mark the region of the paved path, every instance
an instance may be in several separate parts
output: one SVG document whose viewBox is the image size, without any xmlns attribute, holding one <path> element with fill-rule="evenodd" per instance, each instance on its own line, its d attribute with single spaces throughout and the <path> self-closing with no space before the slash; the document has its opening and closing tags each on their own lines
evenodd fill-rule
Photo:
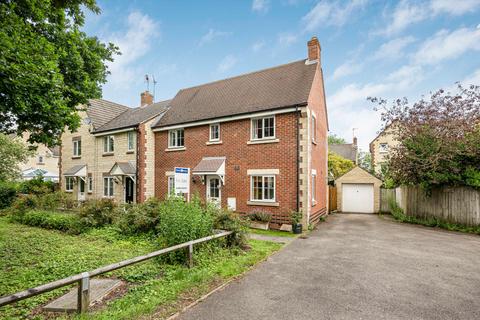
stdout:
<svg viewBox="0 0 480 320">
<path fill-rule="evenodd" d="M 394 222 L 372 215 L 350 214 L 333 215 L 306 239 L 297 239 L 243 278 L 231 284 L 181 315 L 181 319 L 388 319 L 480 319 L 480 237 L 450 232 Z"/>
</svg>

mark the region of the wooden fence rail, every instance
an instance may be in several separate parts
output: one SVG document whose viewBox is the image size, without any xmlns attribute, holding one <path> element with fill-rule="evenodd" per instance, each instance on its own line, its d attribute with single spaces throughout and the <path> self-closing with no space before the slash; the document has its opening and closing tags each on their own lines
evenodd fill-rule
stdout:
<svg viewBox="0 0 480 320">
<path fill-rule="evenodd" d="M 188 248 L 188 266 L 193 268 L 193 245 L 209 241 L 213 239 L 224 237 L 232 234 L 232 231 L 222 231 L 213 235 L 183 243 L 156 251 L 145 255 L 132 258 L 116 263 L 101 267 L 91 271 L 85 272 L 32 288 L 8 296 L 0 297 L 0 307 L 6 305 L 25 299 L 62 287 L 75 283 L 78 283 L 78 289 L 77 312 L 82 313 L 88 311 L 89 301 L 89 296 L 90 278 L 128 266 L 174 251 L 184 248 Z"/>
</svg>

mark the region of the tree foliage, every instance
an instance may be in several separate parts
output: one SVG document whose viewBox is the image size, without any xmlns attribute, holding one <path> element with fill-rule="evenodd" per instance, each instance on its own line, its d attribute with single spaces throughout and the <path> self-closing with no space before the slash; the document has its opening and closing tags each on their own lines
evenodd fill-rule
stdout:
<svg viewBox="0 0 480 320">
<path fill-rule="evenodd" d="M 329 151 L 328 156 L 328 167 L 329 173 L 333 175 L 334 179 L 336 179 L 341 176 L 355 167 L 355 164 L 350 160 L 344 158 L 339 155 Z"/>
<path fill-rule="evenodd" d="M 32 155 L 32 151 L 30 151 L 26 145 L 20 139 L 16 138 L 12 139 L 12 138 L 4 134 L 0 133 L 0 181 L 6 181 L 13 180 L 19 178 L 20 172 L 19 164 L 25 161 Z"/>
<path fill-rule="evenodd" d="M 108 72 L 106 62 L 111 61 L 113 54 L 117 53 L 117 48 L 112 44 L 101 43 L 96 37 L 90 37 L 80 30 L 84 23 L 84 8 L 99 13 L 95 0 L 7 0 L 0 2 L 0 132 L 21 134 L 26 131 L 30 132 L 29 143 L 40 143 L 50 146 L 57 145 L 65 126 L 74 131 L 79 125 L 80 120 L 74 109 L 79 105 L 88 103 L 88 99 L 101 97 L 101 84 L 105 83 Z"/>
<path fill-rule="evenodd" d="M 336 144 L 345 144 L 347 143 L 345 139 L 340 137 L 335 134 L 333 134 L 328 136 L 328 143 L 329 145 Z"/>
<path fill-rule="evenodd" d="M 422 99 L 410 106 L 406 98 L 396 100 L 389 107 L 385 99 L 369 98 L 372 102 L 377 103 L 382 110 L 382 118 L 385 127 L 393 123 L 392 130 L 400 144 L 396 147 L 392 148 L 388 165 L 389 176 L 393 179 L 396 184 L 407 184 L 420 185 L 427 190 L 437 186 L 445 186 L 466 185 L 474 187 L 480 187 L 480 86 L 471 86 L 467 88 L 458 85 L 457 92 L 453 93 L 440 90 L 434 93 L 427 99 Z"/>
<path fill-rule="evenodd" d="M 373 172 L 372 165 L 372 161 L 371 154 L 368 152 L 360 151 L 358 155 L 358 166 L 369 172 Z"/>
</svg>

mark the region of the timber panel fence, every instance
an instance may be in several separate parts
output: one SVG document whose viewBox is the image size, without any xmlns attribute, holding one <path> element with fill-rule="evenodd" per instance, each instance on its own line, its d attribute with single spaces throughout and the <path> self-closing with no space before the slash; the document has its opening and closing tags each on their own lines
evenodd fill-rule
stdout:
<svg viewBox="0 0 480 320">
<path fill-rule="evenodd" d="M 329 213 L 333 211 L 337 210 L 337 191 L 336 187 L 333 186 L 329 186 L 328 188 L 329 196 Z"/>
<path fill-rule="evenodd" d="M 145 261 L 158 256 L 174 251 L 185 248 L 188 248 L 188 266 L 193 268 L 193 245 L 209 241 L 210 240 L 227 236 L 233 233 L 232 231 L 222 231 L 213 235 L 179 244 L 171 247 L 166 248 L 141 256 L 136 257 L 98 268 L 89 272 L 85 272 L 52 282 L 22 291 L 8 296 L 0 297 L 0 307 L 6 305 L 44 293 L 62 287 L 75 283 L 79 283 L 78 284 L 77 312 L 82 313 L 86 312 L 88 309 L 90 292 L 89 294 L 90 282 L 90 278 L 96 276 L 128 266 Z"/>
<path fill-rule="evenodd" d="M 396 194 L 395 189 L 388 189 L 380 188 L 380 212 L 383 213 L 390 213 L 390 207 L 389 202 L 393 200 L 394 202 L 396 199 Z"/>
</svg>

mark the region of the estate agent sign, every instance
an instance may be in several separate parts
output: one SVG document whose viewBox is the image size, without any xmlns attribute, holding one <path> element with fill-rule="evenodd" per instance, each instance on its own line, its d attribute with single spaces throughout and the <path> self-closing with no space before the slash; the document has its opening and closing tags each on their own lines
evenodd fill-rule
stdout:
<svg viewBox="0 0 480 320">
<path fill-rule="evenodd" d="M 178 194 L 189 194 L 190 192 L 190 168 L 175 167 L 175 173 L 174 177 L 175 181 L 175 192 Z"/>
</svg>

